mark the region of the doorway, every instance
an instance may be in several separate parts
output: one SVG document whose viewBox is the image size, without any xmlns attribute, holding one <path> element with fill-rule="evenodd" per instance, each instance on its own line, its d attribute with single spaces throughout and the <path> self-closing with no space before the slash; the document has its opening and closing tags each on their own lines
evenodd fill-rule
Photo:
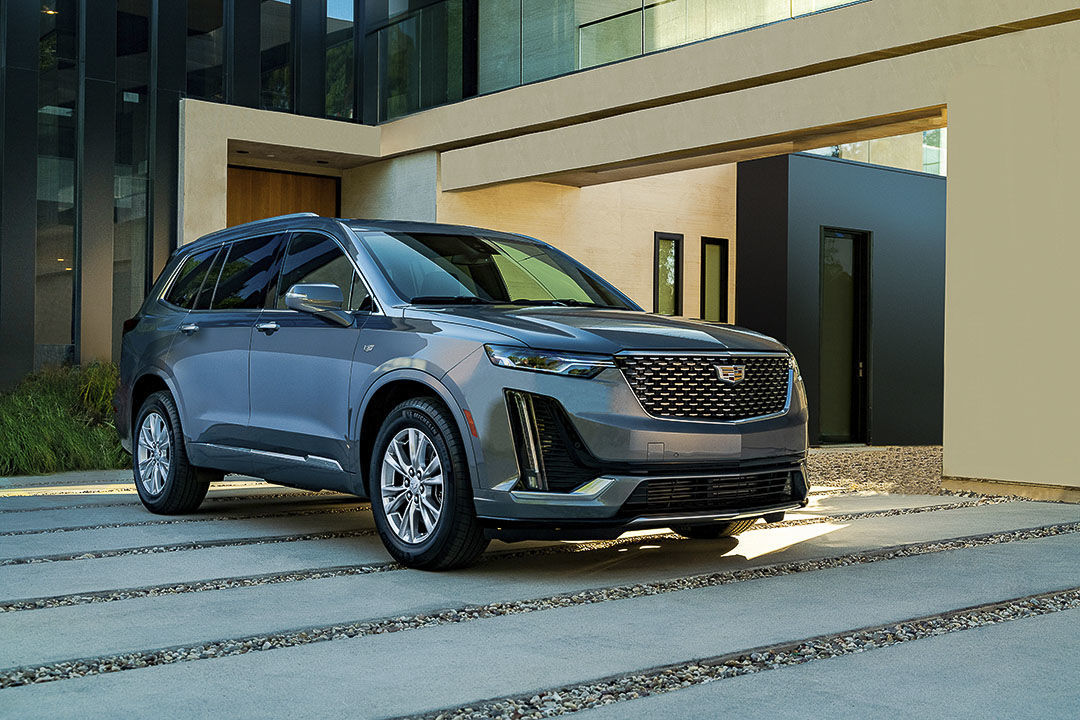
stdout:
<svg viewBox="0 0 1080 720">
<path fill-rule="evenodd" d="M 340 215 L 339 188 L 340 178 L 298 173 L 233 166 L 229 166 L 227 192 L 227 226 L 231 227 L 246 222 L 291 213 L 309 211 L 325 217 L 336 217 Z"/>
<path fill-rule="evenodd" d="M 701 237 L 701 248 L 700 316 L 702 320 L 725 323 L 729 322 L 728 303 L 729 279 L 729 254 L 728 241 L 725 239 Z"/>
<path fill-rule="evenodd" d="M 823 443 L 867 443 L 869 438 L 869 364 L 868 351 L 870 327 L 870 252 L 871 236 L 869 232 L 830 228 L 822 228 L 820 263 L 820 358 L 819 441 Z"/>
</svg>

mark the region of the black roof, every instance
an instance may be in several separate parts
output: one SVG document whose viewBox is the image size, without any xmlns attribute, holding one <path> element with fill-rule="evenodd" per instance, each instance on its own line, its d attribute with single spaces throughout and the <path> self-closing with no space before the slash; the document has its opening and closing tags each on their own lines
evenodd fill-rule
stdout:
<svg viewBox="0 0 1080 720">
<path fill-rule="evenodd" d="M 183 246 L 182 250 L 192 250 L 248 236 L 254 231 L 288 230 L 300 226 L 318 229 L 320 225 L 336 223 L 343 224 L 356 231 L 372 231 L 412 233 L 476 234 L 522 240 L 534 240 L 526 236 L 470 226 L 437 223 L 396 220 L 380 220 L 329 218 L 308 212 L 303 212 L 273 217 L 241 224 L 211 233 Z"/>
</svg>

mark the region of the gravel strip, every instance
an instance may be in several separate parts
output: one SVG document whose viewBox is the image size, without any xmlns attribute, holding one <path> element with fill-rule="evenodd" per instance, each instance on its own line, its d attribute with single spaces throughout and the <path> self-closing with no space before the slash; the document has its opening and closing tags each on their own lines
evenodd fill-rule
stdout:
<svg viewBox="0 0 1080 720">
<path fill-rule="evenodd" d="M 260 501 L 286 498 L 310 498 L 314 496 L 324 496 L 328 502 L 338 498 L 346 500 L 355 496 L 329 491 L 304 491 L 300 492 L 246 495 L 233 495 L 207 496 L 203 502 L 214 502 L 248 500 Z M 0 514 L 48 511 L 114 507 L 132 507 L 141 506 L 142 502 L 134 501 L 123 501 L 125 502 L 82 504 L 25 508 L 0 508 Z M 0 496 L 0 504 L 6 499 Z M 312 500 L 306 499 L 304 503 Z"/>
<path fill-rule="evenodd" d="M 910 494 L 939 494 L 942 477 L 942 446 L 869 446 L 850 448 L 816 448 L 811 450 L 808 457 L 808 471 L 811 483 L 821 486 L 839 486 L 850 492 L 865 491 Z"/>
<path fill-rule="evenodd" d="M 355 565 L 226 578 L 194 582 L 188 582 L 16 600 L 0 604 L 0 613 L 118 601 L 132 599 L 311 580 L 405 569 L 395 562 Z M 562 553 L 588 552 L 650 540 L 682 541 L 686 539 L 672 532 L 645 536 L 638 536 L 601 541 L 571 543 L 485 554 L 482 561 Z M 971 507 L 1008 501 L 1008 499 L 982 499 L 974 503 L 960 503 L 918 508 L 907 508 L 795 519 L 769 524 L 758 524 L 747 531 L 833 522 L 843 522 Z"/>
<path fill-rule="evenodd" d="M 225 540 L 213 540 L 97 551 L 76 554 L 72 554 L 10 558 L 0 560 L 0 567 L 8 566 L 90 559 L 95 559 L 196 550 L 215 547 L 229 547 L 304 541 L 365 536 L 375 534 L 375 529 L 362 529 L 353 531 L 337 531 L 252 538 L 240 538 Z"/>
<path fill-rule="evenodd" d="M 487 701 L 470 706 L 442 710 L 411 717 L 420 720 L 512 720 L 553 717 L 633 699 L 661 694 L 715 681 L 888 647 L 902 643 L 975 628 L 1072 609 L 1080 608 L 1080 588 L 1010 600 L 897 623 L 813 638 L 681 664 L 667 666 L 643 672 L 547 690 L 535 694 Z"/>
<path fill-rule="evenodd" d="M 751 569 L 707 574 L 654 582 L 594 589 L 545 597 L 449 609 L 436 612 L 325 626 L 176 647 L 73 660 L 38 666 L 27 666 L 0 670 L 0 689 L 11 687 L 197 660 L 236 655 L 340 639 L 360 637 L 539 611 L 715 586 L 750 580 L 868 563 L 897 558 L 1080 532 L 1080 522 L 1018 531 L 904 546 L 817 560 L 786 563 Z"/>
<path fill-rule="evenodd" d="M 21 530 L 0 532 L 0 537 L 9 536 L 36 535 L 71 532 L 78 531 L 179 524 L 198 522 L 213 522 L 307 516 L 314 515 L 337 514 L 370 509 L 370 503 L 359 503 L 346 507 L 316 508 L 305 510 L 279 511 L 256 514 L 246 514 L 215 516 L 191 516 L 180 518 L 75 526 Z"/>
</svg>

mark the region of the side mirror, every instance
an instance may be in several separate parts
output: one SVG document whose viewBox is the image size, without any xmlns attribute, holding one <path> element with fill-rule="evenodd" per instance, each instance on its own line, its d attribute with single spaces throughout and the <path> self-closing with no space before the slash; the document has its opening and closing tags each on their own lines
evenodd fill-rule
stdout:
<svg viewBox="0 0 1080 720">
<path fill-rule="evenodd" d="M 336 284 L 297 284 L 290 287 L 285 296 L 286 308 L 315 315 L 345 327 L 353 325 L 353 317 L 342 310 L 344 302 L 342 291 Z"/>
</svg>

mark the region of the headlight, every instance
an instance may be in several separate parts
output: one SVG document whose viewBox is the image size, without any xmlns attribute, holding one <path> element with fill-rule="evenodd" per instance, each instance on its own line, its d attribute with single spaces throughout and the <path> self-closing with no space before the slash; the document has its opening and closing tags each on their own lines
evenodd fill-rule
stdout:
<svg viewBox="0 0 1080 720">
<path fill-rule="evenodd" d="M 611 357 L 600 355 L 590 355 L 566 353 L 555 351 L 547 351 L 515 346 L 485 345 L 485 349 L 490 360 L 493 364 L 504 367 L 577 377 L 592 378 L 607 368 L 616 367 Z"/>
</svg>

